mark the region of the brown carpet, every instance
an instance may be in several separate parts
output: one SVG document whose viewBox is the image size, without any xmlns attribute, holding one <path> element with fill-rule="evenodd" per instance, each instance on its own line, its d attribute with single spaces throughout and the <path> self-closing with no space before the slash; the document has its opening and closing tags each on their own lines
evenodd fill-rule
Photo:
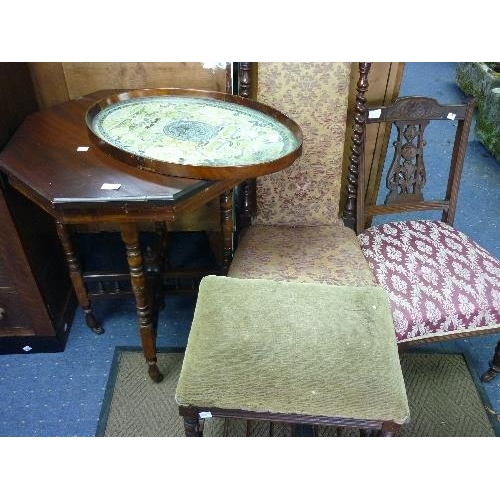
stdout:
<svg viewBox="0 0 500 500">
<path fill-rule="evenodd" d="M 461 354 L 425 353 L 404 353 L 401 362 L 410 406 L 411 422 L 403 427 L 402 436 L 494 436 L 495 432 L 487 414 L 488 402 L 483 403 L 464 358 Z M 162 383 L 155 384 L 149 379 L 141 350 L 117 348 L 114 362 L 96 436 L 184 436 L 183 425 L 174 396 L 183 357 L 183 352 L 159 352 L 158 365 L 165 377 Z M 290 436 L 295 432 L 289 425 L 275 424 L 271 429 L 268 423 L 215 419 L 207 419 L 205 426 L 205 436 L 268 436 Z M 321 426 L 313 429 L 315 436 L 357 436 L 357 430 L 339 429 Z"/>
</svg>

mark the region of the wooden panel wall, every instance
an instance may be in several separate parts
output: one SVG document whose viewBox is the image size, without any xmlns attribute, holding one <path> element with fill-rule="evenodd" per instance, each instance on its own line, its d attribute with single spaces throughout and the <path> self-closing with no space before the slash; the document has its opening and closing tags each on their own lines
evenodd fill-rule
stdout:
<svg viewBox="0 0 500 500">
<path fill-rule="evenodd" d="M 365 197 L 368 203 L 373 204 L 377 195 L 379 185 L 390 135 L 390 128 L 385 124 L 374 124 L 367 127 L 367 132 L 365 152 L 365 163 L 368 167 L 367 176 L 367 191 Z M 403 62 L 376 62 L 372 64 L 369 76 L 369 86 L 367 94 L 367 105 L 372 106 L 384 105 L 388 104 L 398 97 L 404 66 Z M 358 63 L 353 63 L 351 71 L 348 122 L 347 126 L 344 153 L 342 184 L 342 192 L 340 202 L 340 214 L 342 212 L 346 197 L 346 183 L 350 152 L 351 139 L 358 72 Z"/>
<path fill-rule="evenodd" d="M 103 89 L 159 88 L 164 87 L 171 87 L 190 88 L 225 92 L 230 84 L 230 80 L 227 73 L 230 68 L 227 63 L 175 62 L 38 62 L 29 64 L 40 107 L 43 108 L 73 99 Z"/>
</svg>

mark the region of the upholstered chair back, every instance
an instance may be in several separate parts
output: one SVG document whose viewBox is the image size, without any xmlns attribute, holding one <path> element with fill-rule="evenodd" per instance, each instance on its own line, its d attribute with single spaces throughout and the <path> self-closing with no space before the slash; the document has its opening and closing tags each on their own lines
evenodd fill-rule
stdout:
<svg viewBox="0 0 500 500">
<path fill-rule="evenodd" d="M 373 276 L 363 255 L 355 232 L 338 218 L 351 63 L 314 63 L 259 63 L 257 99 L 278 109 L 297 122 L 303 133 L 303 155 L 291 166 L 277 173 L 256 178 L 256 213 L 251 224 L 247 224 L 240 234 L 228 276 L 246 279 L 267 279 L 281 281 L 313 282 L 336 285 L 373 285 Z M 253 214 L 253 190 L 249 183 L 242 189 L 247 191 L 249 203 L 243 207 Z M 243 210 L 245 223 L 251 218 Z"/>
<path fill-rule="evenodd" d="M 338 220 L 339 204 L 350 75 L 351 63 L 326 62 L 278 63 L 267 62 L 258 64 L 258 80 L 257 99 L 278 109 L 297 122 L 303 131 L 303 154 L 292 166 L 282 171 L 257 179 L 257 214 L 254 222 L 259 225 L 313 226 L 336 224 Z"/>
</svg>

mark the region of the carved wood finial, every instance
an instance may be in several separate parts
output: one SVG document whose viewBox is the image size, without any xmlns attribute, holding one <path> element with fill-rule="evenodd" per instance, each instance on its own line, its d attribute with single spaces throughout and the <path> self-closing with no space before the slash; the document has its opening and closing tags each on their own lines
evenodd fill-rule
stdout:
<svg viewBox="0 0 500 500">
<path fill-rule="evenodd" d="M 252 62 L 240 62 L 238 68 L 238 96 L 249 98 L 251 90 L 251 72 Z"/>
<path fill-rule="evenodd" d="M 351 154 L 349 160 L 346 204 L 343 213 L 343 218 L 346 225 L 352 229 L 356 229 L 357 196 L 359 168 L 362 157 L 364 144 L 367 112 L 365 94 L 368 88 L 368 74 L 371 67 L 371 63 L 364 62 L 359 64 L 359 77 L 356 89 L 357 89 L 355 111 L 354 122 L 352 130 L 352 137 Z"/>
</svg>

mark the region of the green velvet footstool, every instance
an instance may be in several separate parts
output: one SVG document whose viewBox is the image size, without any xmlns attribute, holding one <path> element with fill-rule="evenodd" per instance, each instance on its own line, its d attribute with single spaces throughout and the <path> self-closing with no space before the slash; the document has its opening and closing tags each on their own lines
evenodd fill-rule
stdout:
<svg viewBox="0 0 500 500">
<path fill-rule="evenodd" d="M 375 431 L 383 435 L 393 435 L 409 417 L 409 409 L 386 292 L 379 287 L 350 287 L 305 283 L 209 276 L 202 280 L 176 394 L 180 415 L 184 417 L 186 436 L 202 436 L 204 418 L 222 417 L 300 424 L 316 424 L 358 428 L 367 433 Z"/>
</svg>

